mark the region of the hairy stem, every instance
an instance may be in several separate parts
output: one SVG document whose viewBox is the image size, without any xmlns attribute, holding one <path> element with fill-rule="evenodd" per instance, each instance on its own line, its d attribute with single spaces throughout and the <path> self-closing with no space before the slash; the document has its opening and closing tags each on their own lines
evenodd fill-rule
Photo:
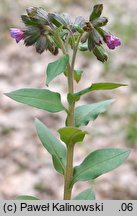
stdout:
<svg viewBox="0 0 137 216">
<path fill-rule="evenodd" d="M 64 188 L 64 200 L 70 200 L 71 198 L 72 189 L 71 185 L 70 187 L 73 176 L 73 161 L 74 147 L 73 142 L 71 145 L 67 146 L 67 161 L 65 173 L 64 180 L 65 181 Z M 74 92 L 74 88 L 73 84 L 74 78 L 74 68 L 76 57 L 77 52 L 79 43 L 81 36 L 80 36 L 74 48 L 73 46 L 73 53 L 71 65 L 68 68 L 68 93 L 73 94 Z M 67 120 L 67 126 L 74 127 L 75 125 L 74 118 L 75 102 L 73 101 L 71 102 L 69 102 L 69 106 Z"/>
<path fill-rule="evenodd" d="M 72 187 L 70 187 L 70 185 L 73 175 L 73 159 L 74 147 L 75 146 L 72 145 L 68 146 L 67 151 L 67 161 L 65 174 L 64 179 L 65 180 L 64 184 L 65 182 L 64 187 L 64 200 L 70 200 L 71 198 Z"/>
<path fill-rule="evenodd" d="M 64 177 L 64 200 L 70 200 L 71 198 L 72 189 L 71 185 L 70 187 L 73 176 L 73 161 L 74 147 L 73 142 L 71 145 L 67 146 L 67 156 L 66 167 Z M 68 66 L 67 76 L 68 80 L 68 93 L 73 94 L 74 92 L 74 88 L 73 84 L 74 78 L 74 69 L 76 57 L 77 52 L 79 43 L 81 38 L 82 34 L 81 34 L 76 44 L 75 45 L 75 41 L 73 36 L 72 34 L 73 44 L 73 52 L 71 65 L 70 63 Z M 75 125 L 74 118 L 75 102 L 71 101 L 73 102 L 68 102 L 69 108 L 68 106 L 67 119 L 67 126 L 74 127 Z M 59 34 L 54 34 L 55 37 L 59 43 L 62 50 L 63 54 L 68 54 L 65 46 L 62 40 L 58 35 Z"/>
</svg>

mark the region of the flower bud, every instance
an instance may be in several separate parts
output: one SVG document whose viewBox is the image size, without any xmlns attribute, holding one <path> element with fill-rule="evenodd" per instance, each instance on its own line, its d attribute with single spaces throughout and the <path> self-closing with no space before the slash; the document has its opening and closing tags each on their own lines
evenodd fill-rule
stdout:
<svg viewBox="0 0 137 216">
<path fill-rule="evenodd" d="M 90 33 L 88 39 L 88 47 L 89 51 L 91 51 L 95 48 L 96 44 L 94 40 L 93 35 L 94 34 Z"/>
<path fill-rule="evenodd" d="M 88 37 L 88 45 L 89 51 L 92 51 L 95 47 L 96 45 L 100 46 L 101 43 L 102 45 L 102 41 L 99 34 L 95 28 L 93 28 Z"/>
<path fill-rule="evenodd" d="M 47 41 L 46 36 L 41 36 L 37 41 L 35 45 L 36 50 L 40 55 L 43 51 L 44 53 L 44 50 L 48 48 L 48 44 Z"/>
<path fill-rule="evenodd" d="M 95 43 L 95 44 L 99 45 L 103 43 L 102 42 L 101 38 L 99 34 L 95 28 L 93 28 L 92 31 L 92 33 L 91 33 L 93 37 L 93 39 Z"/>
<path fill-rule="evenodd" d="M 105 50 L 102 46 L 96 46 L 93 51 L 94 55 L 96 56 L 98 60 L 104 63 L 106 60 L 107 62 L 108 56 Z"/>
<path fill-rule="evenodd" d="M 85 25 L 85 20 L 82 16 L 78 16 L 78 18 L 77 16 L 73 25 L 74 29 L 75 29 L 80 33 L 84 33 L 84 29 L 83 28 Z"/>
<path fill-rule="evenodd" d="M 83 52 L 87 51 L 88 49 L 88 44 L 86 43 L 82 44 L 79 45 L 79 50 Z"/>
<path fill-rule="evenodd" d="M 93 11 L 90 16 L 89 20 L 92 21 L 97 18 L 101 16 L 103 9 L 103 4 L 98 4 L 94 6 Z"/>
<path fill-rule="evenodd" d="M 39 8 L 35 7 L 30 7 L 26 9 L 27 15 L 30 17 L 35 17 L 36 13 L 37 15 L 37 9 Z"/>
<path fill-rule="evenodd" d="M 60 15 L 56 13 L 48 13 L 48 17 L 51 22 L 57 27 L 59 27 L 63 25 L 63 27 L 66 27 L 66 29 L 68 25 L 67 24 L 65 19 L 63 19 L 65 18 Z"/>
<path fill-rule="evenodd" d="M 40 38 L 41 34 L 39 30 L 39 28 L 35 27 L 30 27 L 32 28 L 28 28 L 26 31 L 25 35 L 24 42 L 26 46 L 30 46 L 36 43 L 39 38 Z"/>
<path fill-rule="evenodd" d="M 87 51 L 88 50 L 88 46 L 87 43 L 83 43 L 85 44 L 80 44 L 79 49 L 81 51 Z"/>
<path fill-rule="evenodd" d="M 87 40 L 89 36 L 89 32 L 85 32 L 81 39 L 81 43 L 85 43 Z"/>
<path fill-rule="evenodd" d="M 93 21 L 92 23 L 94 27 L 100 27 L 105 26 L 108 22 L 108 18 L 104 17 L 100 17 L 94 20 Z"/>
<path fill-rule="evenodd" d="M 54 45 L 53 44 L 49 46 L 48 49 L 53 55 L 57 55 L 58 53 L 58 48 Z"/>
<path fill-rule="evenodd" d="M 41 25 L 49 25 L 50 23 L 49 24 L 48 13 L 42 8 L 32 7 L 28 7 L 30 8 L 26 9 L 28 17 L 30 18 L 30 20 L 34 21 L 36 24 Z"/>
<path fill-rule="evenodd" d="M 74 26 L 73 24 L 73 28 L 78 32 L 81 34 L 84 33 L 83 27 L 82 29 L 79 25 L 75 24 Z"/>
</svg>

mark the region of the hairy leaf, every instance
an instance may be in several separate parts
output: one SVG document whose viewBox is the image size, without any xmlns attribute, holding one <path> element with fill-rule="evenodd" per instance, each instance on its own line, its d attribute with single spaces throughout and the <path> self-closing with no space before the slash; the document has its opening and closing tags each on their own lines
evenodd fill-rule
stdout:
<svg viewBox="0 0 137 216">
<path fill-rule="evenodd" d="M 72 179 L 72 184 L 76 183 L 78 181 L 86 181 L 94 179 L 101 175 L 114 169 L 121 165 L 127 158 L 129 155 L 130 151 L 129 149 L 125 149 L 110 148 L 106 149 L 103 149 L 97 150 L 89 154 L 80 165 L 75 167 L 74 172 L 73 181 Z"/>
<path fill-rule="evenodd" d="M 95 200 L 95 195 L 94 191 L 90 188 L 88 189 L 87 189 L 82 192 L 72 199 L 75 200 Z"/>
<path fill-rule="evenodd" d="M 79 107 L 76 108 L 75 113 L 75 126 L 78 127 L 86 125 L 92 120 L 93 122 L 102 112 L 103 114 L 112 103 L 113 102 L 115 101 L 111 99 L 112 100 L 108 100 L 92 104 L 87 105 L 83 105 Z"/>
<path fill-rule="evenodd" d="M 51 155 L 53 160 L 53 164 L 57 172 L 64 174 L 66 158 L 66 149 L 64 145 L 54 136 L 51 132 L 42 122 L 37 119 L 36 120 L 35 122 L 37 133 L 43 145 Z"/>
<path fill-rule="evenodd" d="M 54 62 L 48 64 L 47 70 L 46 72 L 47 76 L 46 85 L 48 85 L 55 77 L 64 72 L 65 72 L 67 66 L 69 62 L 69 57 L 68 55 L 64 55 L 64 56 L 60 58 Z"/>
<path fill-rule="evenodd" d="M 28 88 L 23 88 L 25 89 L 21 89 L 4 94 L 16 101 L 21 103 L 25 104 L 41 109 L 51 112 L 56 113 L 54 112 L 59 112 L 63 110 L 64 110 L 64 108 L 61 102 L 60 94 L 55 92 L 50 91 L 46 89 L 42 89 Z"/>
<path fill-rule="evenodd" d="M 78 142 L 82 142 L 85 136 L 86 133 L 87 135 L 87 132 L 85 131 L 83 131 L 77 128 L 73 127 L 64 127 L 66 128 L 62 128 L 58 130 L 58 131 L 60 135 L 61 140 L 68 145 L 72 145 Z"/>
<path fill-rule="evenodd" d="M 91 86 L 85 89 L 84 89 L 81 91 L 74 94 L 73 95 L 75 98 L 76 96 L 79 97 L 87 93 L 97 90 L 110 90 L 118 88 L 123 86 L 127 86 L 126 84 L 114 83 L 93 83 Z"/>
</svg>

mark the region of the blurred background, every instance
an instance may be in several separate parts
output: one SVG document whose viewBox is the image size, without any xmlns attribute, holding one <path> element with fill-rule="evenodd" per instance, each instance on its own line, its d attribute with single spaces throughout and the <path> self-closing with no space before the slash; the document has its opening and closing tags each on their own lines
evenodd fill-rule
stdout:
<svg viewBox="0 0 137 216">
<path fill-rule="evenodd" d="M 137 33 L 136 29 L 137 25 L 137 0 L 96 1 L 92 0 L 59 0 L 23 0 L 4 0 L 0 2 L 0 199 L 13 199 L 18 195 L 24 194 L 37 196 L 43 199 L 62 199 L 63 187 L 63 181 L 62 177 L 54 171 L 50 156 L 43 147 L 37 137 L 34 125 L 34 118 L 37 117 L 47 125 L 58 138 L 59 136 L 56 130 L 60 127 L 64 127 L 65 113 L 53 114 L 17 103 L 3 95 L 4 92 L 9 92 L 15 89 L 26 87 L 45 87 L 45 80 L 44 73 L 49 62 L 57 58 L 46 52 L 41 55 L 37 54 L 33 47 L 26 48 L 21 41 L 18 45 L 14 40 L 10 38 L 9 28 L 14 27 L 20 28 L 24 25 L 21 22 L 20 15 L 24 13 L 26 8 L 32 6 L 41 6 L 52 12 L 69 12 L 73 19 L 80 14 L 87 19 L 94 3 L 104 3 L 104 10 L 103 14 L 109 18 L 109 23 L 108 27 L 113 34 L 121 38 L 123 45 L 114 51 L 108 50 L 109 56 L 109 61 L 104 64 L 98 62 L 92 54 L 80 53 L 76 63 L 76 68 L 85 70 L 81 83 L 75 86 L 76 91 L 88 86 L 93 82 L 101 82 L 105 81 L 127 83 L 129 87 L 123 87 L 109 92 L 100 91 L 89 94 L 83 97 L 81 103 L 90 103 L 108 99 L 115 98 L 115 102 L 106 113 L 100 116 L 95 122 L 91 122 L 88 126 L 89 136 L 87 136 L 83 144 L 79 144 L 75 149 L 75 154 L 74 163 L 78 164 L 82 161 L 84 156 L 92 150 L 109 147 L 122 147 L 131 148 L 132 150 L 128 161 L 115 170 L 100 177 L 90 183 L 84 182 L 76 184 L 73 193 L 74 195 L 90 186 L 94 188 L 96 192 L 96 199 L 128 199 L 137 200 L 137 50 Z M 51 90 L 59 91 L 63 95 L 61 100 L 65 101 L 67 86 L 66 81 L 62 75 L 54 80 L 50 86 Z"/>
</svg>

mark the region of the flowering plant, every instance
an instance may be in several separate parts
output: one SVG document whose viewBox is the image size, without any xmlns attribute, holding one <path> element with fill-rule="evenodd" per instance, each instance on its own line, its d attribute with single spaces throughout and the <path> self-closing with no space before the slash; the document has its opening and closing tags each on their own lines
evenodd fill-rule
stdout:
<svg viewBox="0 0 137 216">
<path fill-rule="evenodd" d="M 100 90 L 111 90 L 125 85 L 126 84 L 112 83 L 93 83 L 88 87 L 78 92 L 74 92 L 74 81 L 80 82 L 82 75 L 82 70 L 75 70 L 75 62 L 78 51 L 89 51 L 93 53 L 99 61 L 103 62 L 107 61 L 108 57 L 107 53 L 104 47 L 104 43 L 106 43 L 109 49 L 115 49 L 116 47 L 122 45 L 120 39 L 104 29 L 108 21 L 107 17 L 102 17 L 103 5 L 99 4 L 94 6 L 88 21 L 80 16 L 76 17 L 75 21 L 71 20 L 69 15 L 65 13 L 61 14 L 55 13 L 47 13 L 44 9 L 35 7 L 28 8 L 25 15 L 20 16 L 26 27 L 23 29 L 11 28 L 11 37 L 15 39 L 17 43 L 23 39 L 25 46 L 35 46 L 37 53 L 43 53 L 45 50 L 50 52 L 54 55 L 58 55 L 59 51 L 62 51 L 62 56 L 55 61 L 48 64 L 46 72 L 46 88 L 41 89 L 29 88 L 20 89 L 6 94 L 9 97 L 19 102 L 53 113 L 64 111 L 66 114 L 65 127 L 59 129 L 60 140 L 55 137 L 51 132 L 40 120 L 36 119 L 35 123 L 37 133 L 43 145 L 50 154 L 52 158 L 55 170 L 64 177 L 64 200 L 75 199 L 88 199 L 90 200 L 95 199 L 95 192 L 90 188 L 82 192 L 75 197 L 72 198 L 72 190 L 74 185 L 79 181 L 90 181 L 122 164 L 127 158 L 130 151 L 129 149 L 112 148 L 99 149 L 88 154 L 80 165 L 76 166 L 73 165 L 74 148 L 76 144 L 83 141 L 88 132 L 81 129 L 82 126 L 86 126 L 90 121 L 94 121 L 100 114 L 106 111 L 108 107 L 112 104 L 114 100 L 108 100 L 90 104 L 75 107 L 77 102 L 85 94 Z M 56 77 L 64 72 L 68 85 L 68 92 L 67 97 L 68 105 L 66 108 L 61 101 L 61 95 L 48 89 L 51 81 Z M 38 199 L 38 198 L 30 196 L 20 196 L 16 199 Z"/>
</svg>

